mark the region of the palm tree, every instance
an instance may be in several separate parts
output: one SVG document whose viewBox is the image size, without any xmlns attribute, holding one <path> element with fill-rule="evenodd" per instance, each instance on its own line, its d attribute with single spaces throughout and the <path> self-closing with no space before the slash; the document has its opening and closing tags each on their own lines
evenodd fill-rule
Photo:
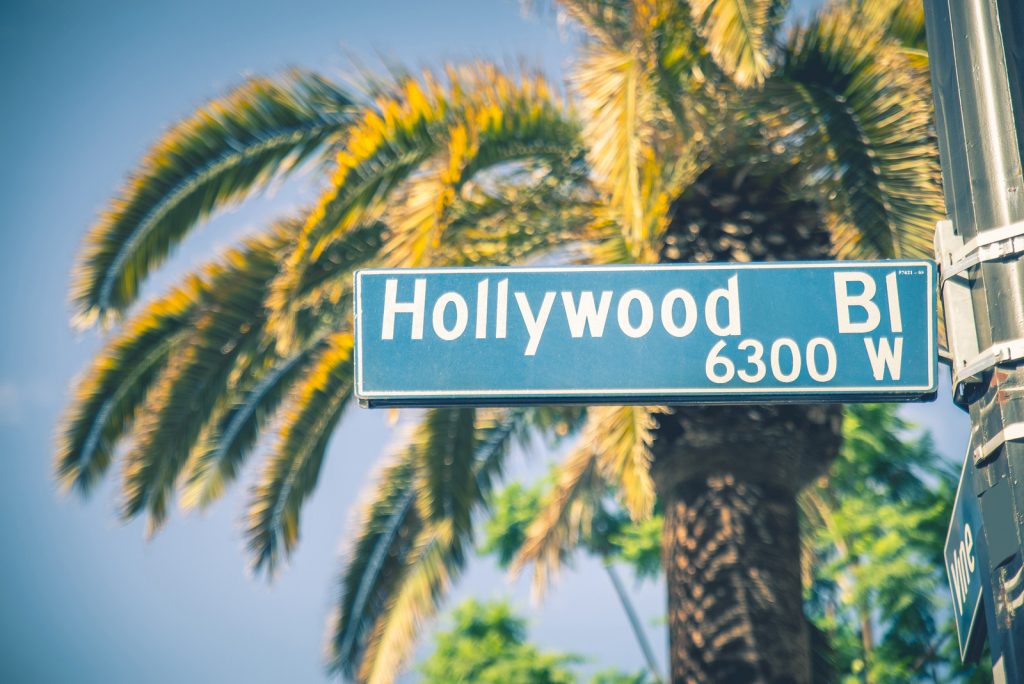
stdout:
<svg viewBox="0 0 1024 684">
<path fill-rule="evenodd" d="M 72 285 L 79 323 L 119 326 L 80 382 L 60 429 L 56 468 L 61 484 L 85 492 L 105 474 L 123 444 L 123 515 L 160 527 L 176 492 L 183 508 L 203 507 L 220 495 L 267 432 L 278 435 L 250 499 L 246 537 L 254 568 L 273 575 L 298 541 L 302 505 L 315 487 L 330 437 L 352 398 L 351 279 L 356 267 L 509 264 L 536 260 L 604 263 L 927 255 L 941 203 L 919 8 L 891 0 L 853 0 L 784 35 L 782 0 L 562 0 L 560 7 L 584 36 L 566 100 L 537 75 L 475 64 L 422 73 L 365 74 L 349 89 L 307 72 L 250 80 L 178 124 L 159 140 L 86 238 Z M 579 433 L 577 444 L 560 468 L 554 494 L 530 529 L 518 565 L 530 565 L 541 589 L 580 540 L 610 486 L 634 519 L 649 516 L 658 497 L 665 514 L 664 547 L 673 681 L 806 681 L 811 677 L 808 633 L 802 609 L 796 493 L 828 464 L 839 448 L 840 410 L 832 406 L 787 406 L 548 409 L 434 409 L 425 412 L 384 466 L 364 506 L 346 558 L 328 645 L 330 669 L 364 681 L 389 682 L 410 653 L 413 639 L 461 570 L 511 444 L 537 432 L 555 439 Z M 261 190 L 308 159 L 324 172 L 320 201 L 188 274 L 172 292 L 133 309 L 144 277 L 208 214 Z"/>
</svg>

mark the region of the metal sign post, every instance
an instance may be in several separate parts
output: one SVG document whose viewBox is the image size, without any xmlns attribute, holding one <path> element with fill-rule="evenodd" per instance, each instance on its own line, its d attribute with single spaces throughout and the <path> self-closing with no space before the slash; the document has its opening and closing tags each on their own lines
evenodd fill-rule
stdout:
<svg viewBox="0 0 1024 684">
<path fill-rule="evenodd" d="M 935 270 L 932 261 L 891 261 L 871 262 L 776 262 L 772 263 L 546 268 L 496 268 L 364 270 L 356 274 L 356 396 L 370 406 L 506 405 L 522 403 L 745 403 L 771 401 L 908 401 L 933 399 L 936 389 L 936 350 L 934 310 Z"/>
<path fill-rule="evenodd" d="M 1024 496 L 1024 319 L 1024 187 L 1022 144 L 1024 129 L 1024 6 L 1020 0 L 925 0 L 925 14 L 946 204 L 951 221 L 940 223 L 935 240 L 952 363 L 955 399 L 971 413 L 972 435 L 949 539 L 958 551 L 967 549 L 966 538 L 970 533 L 974 555 L 951 557 L 947 543 L 947 561 L 955 605 L 958 590 L 966 610 L 974 577 L 969 568 L 972 557 L 976 563 L 995 681 L 1024 682 L 1024 567 L 1022 563 Z M 963 632 L 960 643 L 966 658 L 976 654 Z M 966 523 L 971 514 L 981 519 Z"/>
</svg>

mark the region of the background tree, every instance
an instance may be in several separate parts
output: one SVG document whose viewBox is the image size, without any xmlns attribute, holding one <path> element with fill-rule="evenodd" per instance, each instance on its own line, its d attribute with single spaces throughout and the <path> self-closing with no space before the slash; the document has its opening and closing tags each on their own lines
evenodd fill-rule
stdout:
<svg viewBox="0 0 1024 684">
<path fill-rule="evenodd" d="M 963 680 L 984 681 L 985 668 L 962 667 L 956 643 L 942 553 L 958 472 L 935 451 L 929 434 L 918 434 L 899 416 L 896 405 L 851 405 L 844 416 L 842 448 L 828 472 L 801 493 L 804 590 L 809 616 L 825 638 L 820 654 L 826 670 L 819 681 L 890 683 Z M 660 576 L 660 511 L 644 521 L 632 522 L 608 490 L 597 506 L 590 528 L 581 533 L 578 549 L 605 561 L 625 564 L 639 581 Z M 503 566 L 515 558 L 526 539 L 526 530 L 554 494 L 555 484 L 549 475 L 528 486 L 514 481 L 493 495 L 491 518 L 485 523 L 480 553 L 494 554 Z"/>
<path fill-rule="evenodd" d="M 479 682 L 483 684 L 569 684 L 577 680 L 567 666 L 580 660 L 570 655 L 542 653 L 534 646 L 526 642 L 526 625 L 524 620 L 513 615 L 507 603 L 497 602 L 485 604 L 469 599 L 458 606 L 452 613 L 453 625 L 451 630 L 438 633 L 435 637 L 436 649 L 419 668 L 425 683 L 444 684 L 455 682 Z"/>
<path fill-rule="evenodd" d="M 439 632 L 434 639 L 436 647 L 419 668 L 425 682 L 432 684 L 448 684 L 456 682 L 479 682 L 483 684 L 567 684 L 580 680 L 570 666 L 583 663 L 585 659 L 575 655 L 543 652 L 526 640 L 526 621 L 514 614 L 510 606 L 502 601 L 479 602 L 468 598 L 457 606 L 451 613 L 452 629 Z M 589 680 L 591 684 L 650 684 L 644 673 L 633 674 L 607 669 L 598 672 Z"/>
<path fill-rule="evenodd" d="M 476 64 L 417 74 L 362 75 L 348 88 L 306 72 L 254 79 L 178 124 L 160 139 L 87 237 L 72 286 L 80 324 L 119 322 L 138 297 L 140 284 L 186 234 L 212 211 L 257 192 L 304 160 L 318 160 L 326 178 L 319 201 L 185 277 L 178 288 L 131 313 L 89 369 L 60 429 L 56 470 L 63 485 L 88 491 L 125 443 L 121 510 L 126 517 L 145 514 L 153 531 L 165 520 L 176 492 L 185 508 L 206 506 L 232 482 L 263 433 L 278 432 L 248 510 L 246 538 L 255 569 L 273 574 L 297 543 L 302 505 L 314 489 L 330 436 L 352 397 L 351 273 L 356 267 L 524 263 L 539 256 L 572 264 L 927 255 L 932 227 L 941 210 L 924 56 L 901 44 L 917 16 L 888 0 L 843 3 L 786 36 L 780 32 L 786 3 L 769 0 L 567 0 L 559 5 L 584 36 L 567 103 L 538 76 Z M 823 471 L 838 449 L 840 414 L 835 406 L 662 409 L 635 407 L 576 410 L 429 410 L 386 464 L 367 502 L 347 557 L 330 638 L 332 668 L 365 681 L 390 681 L 410 651 L 413 638 L 461 569 L 472 546 L 474 530 L 511 443 L 532 431 L 557 437 L 581 427 L 581 441 L 558 472 L 555 494 L 528 533 L 518 565 L 532 562 L 538 582 L 545 583 L 593 520 L 595 503 L 611 485 L 632 519 L 647 519 L 661 500 L 674 679 L 807 680 L 810 654 L 801 600 L 796 492 Z"/>
<path fill-rule="evenodd" d="M 611 501 L 597 505 L 586 534 L 581 540 L 581 545 L 589 553 L 599 558 L 629 622 L 647 666 L 646 678 L 654 682 L 662 682 L 662 675 L 645 631 L 615 564 L 618 559 L 630 563 L 638 579 L 657 576 L 660 570 L 660 548 L 659 539 L 664 520 L 658 513 L 640 522 L 632 522 L 627 514 Z M 507 569 L 521 551 L 527 529 L 540 515 L 545 497 L 549 496 L 554 483 L 550 476 L 527 487 L 514 481 L 495 494 L 491 502 L 491 515 L 484 525 L 482 542 L 479 547 L 480 554 L 493 553 L 502 567 Z"/>
<path fill-rule="evenodd" d="M 844 681 L 880 683 L 981 678 L 974 668 L 961 666 L 948 598 L 948 587 L 943 552 L 958 472 L 935 452 L 929 435 L 912 438 L 893 405 L 852 406 L 844 418 L 844 445 L 829 474 L 802 492 L 809 611 L 816 624 L 829 636 L 837 672 L 844 674 Z"/>
</svg>

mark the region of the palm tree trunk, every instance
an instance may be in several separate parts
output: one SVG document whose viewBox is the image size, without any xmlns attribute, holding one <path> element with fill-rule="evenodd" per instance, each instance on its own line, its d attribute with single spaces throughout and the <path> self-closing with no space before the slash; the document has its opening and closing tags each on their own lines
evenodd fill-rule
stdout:
<svg viewBox="0 0 1024 684">
<path fill-rule="evenodd" d="M 778 407 L 718 407 L 678 409 L 661 419 L 654 447 L 654 472 L 665 511 L 663 558 L 668 584 L 668 614 L 671 645 L 671 678 L 673 682 L 789 682 L 800 684 L 811 681 L 810 643 L 802 602 L 797 492 L 839 448 L 839 407 L 782 406 Z"/>
<path fill-rule="evenodd" d="M 841 440 L 841 407 L 835 406 L 777 405 L 679 408 L 660 416 L 653 447 L 652 473 L 666 514 L 663 535 L 663 562 L 668 581 L 672 682 L 783 682 L 802 684 L 811 680 L 811 651 L 808 627 L 802 607 L 797 495 L 803 486 L 822 473 L 837 453 Z M 833 247 L 816 200 L 791 193 L 799 184 L 800 170 L 779 158 L 772 163 L 743 160 L 759 159 L 741 149 L 733 156 L 738 163 L 709 166 L 675 202 L 659 257 L 666 262 L 760 261 L 829 258 Z"/>
<path fill-rule="evenodd" d="M 807 682 L 810 678 L 810 658 L 798 563 L 793 562 L 799 553 L 797 508 L 793 493 L 782 490 L 773 491 L 730 475 L 714 475 L 702 480 L 685 482 L 675 489 L 676 496 L 666 504 L 665 561 L 668 576 L 673 682 Z"/>
</svg>

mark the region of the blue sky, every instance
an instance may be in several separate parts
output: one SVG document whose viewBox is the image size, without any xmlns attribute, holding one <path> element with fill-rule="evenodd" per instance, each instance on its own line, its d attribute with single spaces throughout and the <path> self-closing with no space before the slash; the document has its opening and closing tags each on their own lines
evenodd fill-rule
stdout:
<svg viewBox="0 0 1024 684">
<path fill-rule="evenodd" d="M 156 539 L 145 542 L 141 523 L 118 523 L 112 480 L 86 501 L 55 492 L 50 467 L 54 425 L 68 395 L 70 383 L 103 339 L 97 332 L 77 333 L 68 326 L 67 277 L 84 231 L 154 137 L 177 118 L 251 74 L 274 72 L 294 64 L 340 74 L 350 54 L 380 56 L 414 65 L 477 57 L 538 65 L 558 81 L 571 52 L 549 14 L 526 19 L 513 0 L 447 2 L 318 0 L 156 3 L 97 1 L 88 4 L 38 0 L 5 5 L 0 25 L 0 90 L 3 102 L 0 142 L 6 169 L 0 191 L 0 322 L 0 443 L 4 448 L 5 470 L 0 495 L 0 680 L 40 682 L 315 681 L 325 679 L 320 661 L 323 627 L 332 603 L 338 551 L 361 487 L 392 436 L 381 413 L 354 410 L 334 439 L 318 491 L 305 510 L 302 542 L 288 569 L 272 585 L 247 576 L 241 538 L 242 486 L 204 515 L 177 516 Z M 583 561 L 557 585 L 540 607 L 531 607 L 525 582 L 512 584 L 487 561 L 474 565 L 456 596 L 508 597 L 531 617 L 531 636 L 547 648 L 579 652 L 604 665 L 637 670 L 643 663 L 600 566 Z M 313 187 L 299 179 L 273 196 L 213 219 L 151 280 L 146 294 L 158 293 L 187 265 L 216 251 L 276 214 L 313 196 Z M 937 441 L 951 458 L 960 458 L 966 445 L 966 418 L 950 405 L 945 387 L 936 405 L 907 407 L 911 419 L 934 426 Z M 643 620 L 656 621 L 662 613 L 663 588 L 650 582 L 635 591 Z M 665 660 L 663 629 L 650 627 L 659 657 Z M 546 457 L 538 454 L 518 471 L 539 469 Z"/>
</svg>

